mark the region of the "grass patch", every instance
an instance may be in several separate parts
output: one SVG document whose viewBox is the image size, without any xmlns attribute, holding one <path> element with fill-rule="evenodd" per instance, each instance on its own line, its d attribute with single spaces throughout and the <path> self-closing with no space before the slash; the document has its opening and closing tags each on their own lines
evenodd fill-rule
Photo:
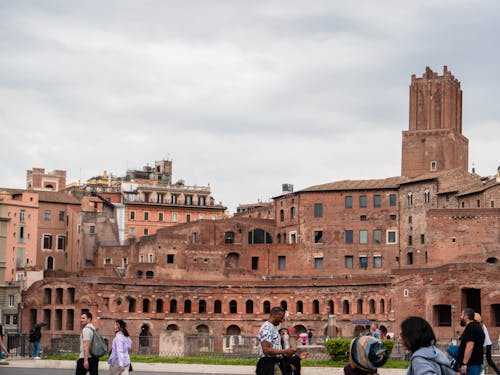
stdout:
<svg viewBox="0 0 500 375">
<path fill-rule="evenodd" d="M 196 364 L 219 365 L 255 366 L 257 362 L 257 358 L 233 358 L 187 357 L 174 357 L 158 356 L 136 355 L 131 355 L 131 359 L 132 363 L 163 363 Z M 327 360 L 310 360 L 306 359 L 302 361 L 302 367 L 332 367 L 341 368 L 346 365 L 346 361 L 335 362 Z M 382 367 L 387 368 L 391 368 L 404 369 L 408 367 L 408 362 L 403 360 L 390 360 Z M 78 356 L 77 354 L 66 354 L 62 355 L 57 355 L 45 356 L 44 359 L 59 360 L 77 360 Z M 107 355 L 100 358 L 100 362 L 105 362 L 109 359 Z"/>
</svg>

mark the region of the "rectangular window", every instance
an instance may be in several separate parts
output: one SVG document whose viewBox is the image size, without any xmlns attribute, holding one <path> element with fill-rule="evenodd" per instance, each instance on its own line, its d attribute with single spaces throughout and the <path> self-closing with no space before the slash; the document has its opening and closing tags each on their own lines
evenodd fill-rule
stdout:
<svg viewBox="0 0 500 375">
<path fill-rule="evenodd" d="M 147 212 L 144 212 L 144 220 L 147 221 L 149 220 L 149 212 L 145 211 Z"/>
<path fill-rule="evenodd" d="M 129 234 L 133 236 L 135 233 L 135 229 L 136 228 L 132 227 L 130 228 L 129 229 Z"/>
<path fill-rule="evenodd" d="M 128 263 L 128 259 L 127 257 L 123 257 L 122 260 L 122 268 L 125 268 Z"/>
<path fill-rule="evenodd" d="M 420 242 L 421 244 L 425 244 L 425 236 L 426 235 L 422 234 L 420 236 Z"/>
<path fill-rule="evenodd" d="M 409 235 L 408 238 L 408 246 L 412 246 L 412 235 Z"/>
<path fill-rule="evenodd" d="M 198 204 L 201 206 L 205 206 L 206 204 L 206 197 L 204 196 L 199 196 L 198 199 Z"/>
<path fill-rule="evenodd" d="M 390 206 L 396 206 L 397 204 L 397 198 L 396 194 L 390 194 L 389 197 L 389 202 Z"/>
<path fill-rule="evenodd" d="M 345 238 L 345 243 L 348 244 L 352 244 L 353 242 L 353 230 L 345 230 L 344 234 Z"/>
<path fill-rule="evenodd" d="M 314 231 L 314 243 L 318 244 L 322 244 L 323 242 L 323 231 Z"/>
<path fill-rule="evenodd" d="M 314 217 L 322 217 L 323 215 L 323 204 L 319 203 L 315 203 L 314 206 Z"/>
<path fill-rule="evenodd" d="M 216 220 L 217 218 L 218 217 L 214 214 L 212 215 L 211 216 L 211 220 Z"/>
<path fill-rule="evenodd" d="M 64 217 L 65 215 L 64 211 L 59 211 L 59 213 L 58 217 L 59 221 L 64 221 Z"/>
<path fill-rule="evenodd" d="M 174 262 L 174 254 L 167 254 L 167 264 L 173 264 Z"/>
<path fill-rule="evenodd" d="M 139 261 L 140 263 L 144 263 L 144 255 L 140 255 L 139 257 Z"/>
<path fill-rule="evenodd" d="M 177 195 L 171 195 L 171 204 L 177 204 L 177 197 L 178 199 Z"/>
<path fill-rule="evenodd" d="M 172 220 L 173 222 L 177 222 L 178 218 L 178 214 L 175 212 L 173 213 L 172 214 Z"/>
<path fill-rule="evenodd" d="M 315 257 L 314 260 L 314 268 L 317 269 L 322 269 L 323 267 L 323 258 L 321 257 Z"/>
<path fill-rule="evenodd" d="M 359 198 L 359 207 L 362 208 L 366 208 L 367 206 L 367 199 L 366 195 L 361 195 Z"/>
<path fill-rule="evenodd" d="M 286 269 L 286 256 L 278 256 L 278 269 L 282 270 Z"/>
<path fill-rule="evenodd" d="M 376 244 L 381 244 L 382 242 L 382 230 L 374 230 L 373 233 L 373 242 Z"/>
<path fill-rule="evenodd" d="M 153 263 L 154 261 L 154 257 L 152 253 L 148 254 L 148 261 L 149 263 Z"/>
<path fill-rule="evenodd" d="M 189 195 L 185 196 L 185 204 L 188 205 L 192 205 L 193 199 L 193 197 Z"/>
<path fill-rule="evenodd" d="M 143 235 L 145 236 L 149 235 L 149 231 L 148 228 L 144 228 L 143 231 Z"/>
<path fill-rule="evenodd" d="M 25 238 L 25 227 L 23 226 L 19 226 L 19 242 L 23 243 Z"/>
<path fill-rule="evenodd" d="M 360 256 L 359 259 L 360 268 L 365 269 L 369 268 L 368 267 L 368 260 L 367 256 Z"/>
<path fill-rule="evenodd" d="M 366 221 L 367 220 L 367 216 L 365 215 L 361 215 L 360 217 L 360 221 Z"/>
<path fill-rule="evenodd" d="M 259 265 L 259 257 L 257 256 L 253 256 L 252 259 L 252 270 L 257 270 Z"/>
<path fill-rule="evenodd" d="M 199 220 L 203 220 L 205 217 L 205 215 L 200 213 L 199 216 Z"/>
<path fill-rule="evenodd" d="M 48 211 L 48 210 L 44 212 L 44 220 L 46 221 L 50 221 L 51 219 L 51 211 Z"/>
<path fill-rule="evenodd" d="M 15 299 L 14 295 L 9 295 L 8 298 L 8 306 L 11 307 L 15 307 Z"/>
<path fill-rule="evenodd" d="M 164 214 L 163 212 L 159 212 L 158 215 L 158 221 L 163 221 L 164 219 Z"/>
<path fill-rule="evenodd" d="M 292 232 L 288 235 L 290 235 L 290 241 L 288 241 L 292 244 L 296 244 L 297 242 L 297 236 L 296 232 Z"/>
<path fill-rule="evenodd" d="M 380 208 L 381 206 L 381 196 L 379 195 L 374 195 L 373 200 L 374 198 L 374 207 L 376 208 Z"/>
<path fill-rule="evenodd" d="M 353 267 L 353 256 L 345 256 L 345 268 L 352 269 Z"/>
<path fill-rule="evenodd" d="M 191 220 L 191 214 L 186 214 L 186 221 L 188 224 Z"/>
<path fill-rule="evenodd" d="M 130 220 L 135 220 L 136 211 L 135 213 L 135 211 L 130 211 Z"/>
<path fill-rule="evenodd" d="M 412 224 L 412 216 L 408 216 L 408 223 L 411 224 Z"/>
<path fill-rule="evenodd" d="M 345 199 L 345 208 L 350 208 L 348 209 L 352 208 L 352 196 L 346 196 Z"/>
<path fill-rule="evenodd" d="M 389 244 L 393 244 L 397 243 L 397 231 L 392 230 L 388 230 L 387 233 L 387 243 Z"/>
<path fill-rule="evenodd" d="M 393 214 L 392 214 L 389 216 L 390 220 L 395 221 L 397 220 L 397 215 Z"/>
<path fill-rule="evenodd" d="M 359 233 L 359 243 L 362 244 L 367 244 L 368 242 L 368 231 L 366 230 L 360 230 Z"/>
<path fill-rule="evenodd" d="M 21 223 L 25 221 L 25 210 L 23 209 L 20 210 L 19 218 Z"/>
<path fill-rule="evenodd" d="M 95 232 L 95 227 L 94 225 L 90 225 L 89 229 L 89 233 L 92 234 L 96 233 Z"/>
<path fill-rule="evenodd" d="M 373 258 L 373 267 L 376 268 L 382 268 L 382 256 L 378 255 L 375 255 Z"/>
<path fill-rule="evenodd" d="M 43 237 L 43 249 L 52 249 L 52 235 L 48 234 L 44 234 Z"/>
<path fill-rule="evenodd" d="M 63 235 L 58 235 L 57 238 L 57 250 L 64 250 L 66 246 L 66 237 Z"/>
</svg>

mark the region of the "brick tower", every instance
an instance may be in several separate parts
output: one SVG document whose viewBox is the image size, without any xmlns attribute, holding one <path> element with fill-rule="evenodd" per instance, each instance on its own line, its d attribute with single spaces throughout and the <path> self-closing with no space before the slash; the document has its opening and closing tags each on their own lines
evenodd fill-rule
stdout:
<svg viewBox="0 0 500 375">
<path fill-rule="evenodd" d="M 462 135 L 462 92 L 460 88 L 460 82 L 448 71 L 447 66 L 443 67 L 443 75 L 439 76 L 428 67 L 420 79 L 412 74 L 410 92 L 409 131 L 403 131 L 402 142 L 402 176 L 414 177 L 429 172 L 438 172 L 454 168 L 461 168 L 468 171 L 468 139 Z"/>
</svg>

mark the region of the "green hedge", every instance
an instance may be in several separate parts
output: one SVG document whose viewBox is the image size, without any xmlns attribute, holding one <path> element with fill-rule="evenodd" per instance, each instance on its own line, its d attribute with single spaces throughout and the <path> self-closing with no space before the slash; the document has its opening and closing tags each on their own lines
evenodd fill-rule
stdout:
<svg viewBox="0 0 500 375">
<path fill-rule="evenodd" d="M 350 343 L 352 340 L 352 338 L 337 338 L 333 339 L 328 339 L 325 344 L 326 350 L 331 359 L 336 362 L 341 361 L 347 361 L 350 348 Z M 382 340 L 384 347 L 388 350 L 389 356 L 392 352 L 394 345 L 394 340 Z"/>
</svg>

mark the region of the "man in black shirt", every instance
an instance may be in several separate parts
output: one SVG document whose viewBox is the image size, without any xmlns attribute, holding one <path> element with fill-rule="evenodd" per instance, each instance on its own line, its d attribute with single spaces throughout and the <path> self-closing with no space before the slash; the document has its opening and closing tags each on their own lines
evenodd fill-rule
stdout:
<svg viewBox="0 0 500 375">
<path fill-rule="evenodd" d="M 474 319 L 474 309 L 467 308 L 462 311 L 460 325 L 466 327 L 460 339 L 460 344 L 457 358 L 457 362 L 461 364 L 461 373 L 464 375 L 479 375 L 482 370 L 483 358 L 483 347 L 485 336 L 481 326 Z"/>
</svg>

